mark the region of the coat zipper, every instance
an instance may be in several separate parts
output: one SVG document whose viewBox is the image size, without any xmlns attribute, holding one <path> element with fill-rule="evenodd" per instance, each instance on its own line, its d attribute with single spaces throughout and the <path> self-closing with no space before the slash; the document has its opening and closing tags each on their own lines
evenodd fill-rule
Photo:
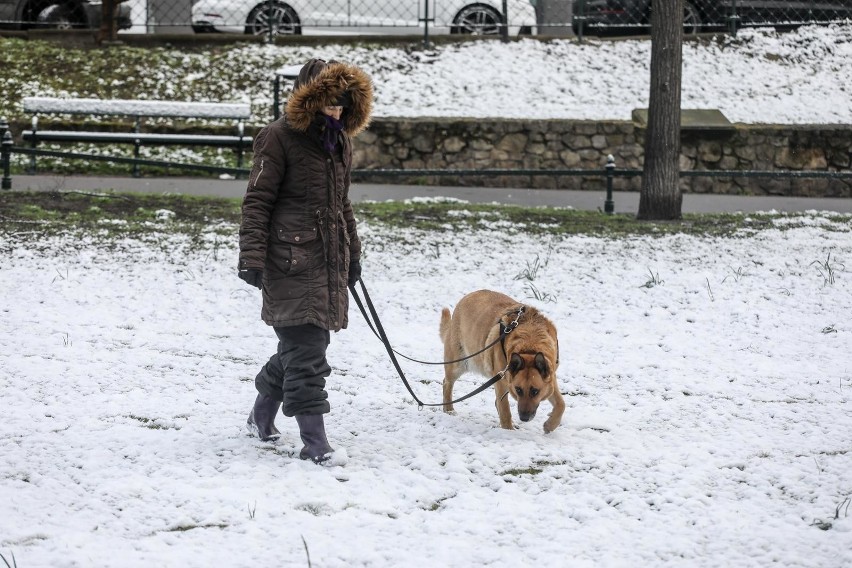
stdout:
<svg viewBox="0 0 852 568">
<path fill-rule="evenodd" d="M 259 170 L 257 176 L 256 176 L 252 185 L 252 188 L 256 188 L 257 183 L 259 179 L 263 172 L 264 166 L 264 160 L 265 159 L 261 158 Z"/>
<path fill-rule="evenodd" d="M 336 170 L 333 153 L 329 153 L 326 164 L 330 169 L 330 176 L 327 175 L 326 179 L 331 178 L 331 184 L 327 183 L 327 209 L 329 212 L 329 218 L 333 218 L 335 226 L 338 222 L 335 214 L 337 213 L 336 202 Z M 333 280 L 335 287 L 337 285 L 340 261 L 338 256 L 339 250 L 339 227 L 335 227 L 334 231 L 334 235 L 329 235 L 331 242 L 337 244 L 334 250 L 330 251 L 334 259 L 333 276 Z M 338 301 L 336 294 L 332 292 L 335 297 L 330 308 L 335 327 L 337 327 L 339 319 L 337 311 Z"/>
</svg>

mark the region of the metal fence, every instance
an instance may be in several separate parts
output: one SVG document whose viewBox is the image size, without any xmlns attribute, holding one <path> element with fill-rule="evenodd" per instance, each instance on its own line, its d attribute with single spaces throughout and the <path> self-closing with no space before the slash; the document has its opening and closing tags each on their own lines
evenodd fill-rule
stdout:
<svg viewBox="0 0 852 568">
<path fill-rule="evenodd" d="M 852 0 L 684 0 L 684 30 L 686 34 L 719 31 L 734 33 L 741 27 L 771 26 L 778 28 L 791 28 L 808 24 L 825 24 L 848 21 L 852 18 Z M 618 34 L 636 34 L 649 32 L 651 0 L 577 0 L 574 4 L 573 28 L 579 33 Z"/>
<path fill-rule="evenodd" d="M 643 34 L 649 31 L 651 0 L 127 0 L 119 5 L 118 23 L 121 33 L 196 33 L 202 40 L 207 34 L 224 32 L 265 36 L 294 35 L 375 34 L 381 35 L 467 34 L 515 36 L 527 34 L 558 35 L 579 35 Z M 822 24 L 852 20 L 852 0 L 684 0 L 684 26 L 687 33 L 718 31 L 734 33 L 743 26 L 773 26 L 783 28 L 815 23 Z M 98 27 L 101 13 L 99 0 L 3 0 L 0 4 L 0 27 L 16 29 Z"/>
<path fill-rule="evenodd" d="M 439 178 L 449 176 L 501 177 L 510 176 L 526 177 L 531 176 L 551 176 L 588 177 L 599 176 L 605 180 L 605 192 L 604 213 L 613 214 L 615 209 L 613 184 L 615 179 L 642 176 L 643 170 L 617 167 L 614 157 L 610 154 L 605 165 L 598 169 L 359 169 L 352 172 L 353 181 L 377 178 L 399 182 L 409 178 L 426 176 Z M 176 172 L 204 172 L 208 174 L 227 174 L 245 178 L 250 172 L 249 168 L 235 167 L 225 167 L 195 163 L 191 164 L 149 159 L 98 155 L 20 147 L 14 145 L 11 133 L 5 121 L 0 121 L 0 175 L 0 190 L 10 190 L 13 186 L 11 159 L 13 154 L 96 161 L 131 165 L 136 172 L 141 165 Z M 728 178 L 732 177 L 795 178 L 826 178 L 852 181 L 852 172 L 820 171 L 693 170 L 679 172 L 680 177 L 693 177 Z"/>
</svg>

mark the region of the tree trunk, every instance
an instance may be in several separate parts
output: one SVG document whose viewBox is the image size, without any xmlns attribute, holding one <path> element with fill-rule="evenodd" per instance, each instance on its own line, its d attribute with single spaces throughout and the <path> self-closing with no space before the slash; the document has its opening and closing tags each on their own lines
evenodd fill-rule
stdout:
<svg viewBox="0 0 852 568">
<path fill-rule="evenodd" d="M 680 130 L 683 21 L 683 0 L 670 0 L 663 2 L 655 2 L 651 17 L 651 45 L 650 90 L 642 184 L 638 215 L 638 219 L 655 220 L 681 219 L 682 196 L 679 185 Z"/>
</svg>

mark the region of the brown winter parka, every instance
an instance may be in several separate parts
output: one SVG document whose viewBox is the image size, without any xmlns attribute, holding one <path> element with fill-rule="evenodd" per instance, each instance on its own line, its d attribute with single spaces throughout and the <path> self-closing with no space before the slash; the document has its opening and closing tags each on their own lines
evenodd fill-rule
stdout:
<svg viewBox="0 0 852 568">
<path fill-rule="evenodd" d="M 348 302 L 347 281 L 350 261 L 360 260 L 361 248 L 349 194 L 352 165 L 352 138 L 369 125 L 373 98 L 372 83 L 368 75 L 356 67 L 332 61 L 320 66 L 321 70 L 313 79 L 297 87 L 288 99 L 284 116 L 261 130 L 255 138 L 253 164 L 242 206 L 242 217 L 239 233 L 239 269 L 263 270 L 262 287 L 263 305 L 260 318 L 267 324 L 277 327 L 311 324 L 336 332 L 348 326 Z M 325 118 L 319 114 L 323 107 L 332 105 L 345 95 L 348 103 L 340 119 L 343 124 L 336 150 L 330 153 L 324 148 L 321 138 L 325 128 Z"/>
</svg>

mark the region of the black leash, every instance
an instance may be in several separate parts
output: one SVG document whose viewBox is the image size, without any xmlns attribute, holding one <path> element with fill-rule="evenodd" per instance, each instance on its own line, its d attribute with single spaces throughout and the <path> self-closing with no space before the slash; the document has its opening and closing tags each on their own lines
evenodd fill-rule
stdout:
<svg viewBox="0 0 852 568">
<path fill-rule="evenodd" d="M 364 318 L 377 337 L 382 341 L 397 372 L 408 391 L 417 403 L 420 410 L 425 406 L 443 406 L 460 402 L 478 394 L 491 386 L 503 378 L 508 369 L 508 365 L 493 377 L 473 391 L 461 397 L 446 403 L 423 403 L 415 394 L 399 364 L 395 356 L 396 351 L 391 346 L 365 285 L 360 278 L 356 281 L 360 284 L 366 303 L 375 326 L 374 328 L 354 284 L 348 287 Z M 498 341 L 502 341 L 518 324 L 518 318 L 506 326 L 501 326 L 501 333 L 498 339 L 475 354 L 479 354 L 495 345 Z M 462 359 L 445 362 L 450 363 L 462 361 L 474 355 Z M 428 364 L 445 364 L 441 363 L 425 363 Z"/>
<path fill-rule="evenodd" d="M 441 365 L 462 362 L 472 358 L 486 351 L 504 339 L 506 335 L 518 325 L 517 319 L 504 328 L 502 322 L 498 322 L 501 326 L 501 334 L 493 341 L 478 351 L 469 355 L 456 359 L 448 361 L 433 362 L 425 361 L 410 357 L 394 349 L 393 352 L 397 355 L 407 360 L 421 364 L 428 365 Z M 350 289 L 356 302 L 370 329 L 377 338 L 384 343 L 386 342 L 377 331 L 368 317 L 353 285 Z M 366 289 L 364 288 L 365 297 L 369 299 Z M 374 315 L 375 318 L 378 322 L 378 318 Z"/>
</svg>

